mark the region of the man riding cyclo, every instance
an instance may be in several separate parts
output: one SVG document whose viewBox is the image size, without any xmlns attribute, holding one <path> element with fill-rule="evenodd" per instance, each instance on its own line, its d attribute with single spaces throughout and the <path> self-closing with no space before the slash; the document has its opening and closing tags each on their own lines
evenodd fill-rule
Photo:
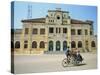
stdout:
<svg viewBox="0 0 100 75">
<path fill-rule="evenodd" d="M 66 57 L 69 58 L 71 57 L 71 50 L 69 50 L 69 47 L 68 47 L 65 53 Z"/>
<path fill-rule="evenodd" d="M 66 52 L 66 56 L 68 60 L 71 59 L 72 56 L 73 60 L 74 61 L 82 62 L 83 60 L 82 56 L 81 56 L 80 52 L 77 48 L 70 50 L 69 51 L 69 46 L 68 49 Z"/>
<path fill-rule="evenodd" d="M 79 50 L 76 48 L 73 50 L 72 51 L 72 55 L 74 59 L 75 60 L 81 62 L 83 61 L 83 59 L 81 55 Z"/>
<path fill-rule="evenodd" d="M 71 55 L 71 50 L 69 50 L 69 47 L 68 47 L 65 53 L 65 54 L 67 58 L 67 62 L 70 63 Z"/>
</svg>

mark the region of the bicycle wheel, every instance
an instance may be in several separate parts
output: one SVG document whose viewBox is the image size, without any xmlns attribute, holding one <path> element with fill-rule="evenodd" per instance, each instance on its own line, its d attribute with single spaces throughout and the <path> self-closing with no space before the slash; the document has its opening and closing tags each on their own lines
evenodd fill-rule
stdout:
<svg viewBox="0 0 100 75">
<path fill-rule="evenodd" d="M 73 65 L 75 66 L 79 65 L 80 61 L 79 61 L 76 59 L 75 58 Z"/>
<path fill-rule="evenodd" d="M 69 61 L 66 57 L 64 60 L 63 58 L 62 65 L 63 67 L 67 67 L 70 63 L 70 59 Z"/>
</svg>

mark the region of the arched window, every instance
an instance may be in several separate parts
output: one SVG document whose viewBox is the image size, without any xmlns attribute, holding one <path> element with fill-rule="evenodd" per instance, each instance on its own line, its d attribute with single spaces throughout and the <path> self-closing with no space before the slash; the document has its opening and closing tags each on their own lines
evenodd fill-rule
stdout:
<svg viewBox="0 0 100 75">
<path fill-rule="evenodd" d="M 60 51 L 60 41 L 56 41 L 56 51 Z"/>
<path fill-rule="evenodd" d="M 91 47 L 95 47 L 95 42 L 93 40 L 91 43 Z"/>
<path fill-rule="evenodd" d="M 49 41 L 49 51 L 53 51 L 53 41 Z"/>
<path fill-rule="evenodd" d="M 44 41 L 41 41 L 40 44 L 40 48 L 45 48 L 45 44 Z"/>
<path fill-rule="evenodd" d="M 37 43 L 38 42 L 34 41 L 32 43 L 32 48 L 37 48 Z"/>
<path fill-rule="evenodd" d="M 82 42 L 80 40 L 78 43 L 78 48 L 81 48 L 82 46 Z"/>
<path fill-rule="evenodd" d="M 63 41 L 63 50 L 64 52 L 67 48 L 67 41 Z"/>
<path fill-rule="evenodd" d="M 15 43 L 15 48 L 20 48 L 20 43 L 21 42 L 17 41 Z"/>
<path fill-rule="evenodd" d="M 76 45 L 75 41 L 72 41 L 71 44 L 71 48 L 75 48 L 76 46 Z"/>
</svg>

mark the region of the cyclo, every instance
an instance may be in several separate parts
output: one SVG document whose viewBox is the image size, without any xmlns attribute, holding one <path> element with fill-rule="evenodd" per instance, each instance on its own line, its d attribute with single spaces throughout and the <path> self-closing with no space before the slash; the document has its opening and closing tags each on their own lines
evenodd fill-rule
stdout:
<svg viewBox="0 0 100 75">
<path fill-rule="evenodd" d="M 66 59 L 65 57 L 62 61 L 62 65 L 63 67 L 67 67 L 71 65 L 77 66 L 78 65 L 81 63 L 82 63 L 83 59 L 81 55 L 80 56 L 80 51 L 75 52 L 75 51 L 72 50 L 71 52 L 69 49 L 69 54 L 66 54 Z"/>
</svg>

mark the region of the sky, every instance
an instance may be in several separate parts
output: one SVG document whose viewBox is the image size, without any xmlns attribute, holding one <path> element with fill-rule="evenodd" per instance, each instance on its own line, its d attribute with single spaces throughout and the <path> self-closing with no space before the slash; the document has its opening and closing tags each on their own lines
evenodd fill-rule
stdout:
<svg viewBox="0 0 100 75">
<path fill-rule="evenodd" d="M 93 23 L 94 33 L 97 34 L 97 7 L 95 6 L 90 6 L 80 5 L 62 4 L 48 3 L 42 3 L 30 2 L 16 1 L 14 3 L 14 12 L 12 10 L 12 14 L 14 13 L 14 29 L 18 29 L 23 27 L 22 26 L 21 20 L 23 19 L 27 19 L 28 13 L 28 5 L 31 5 L 32 7 L 32 18 L 37 18 L 46 17 L 47 13 L 48 15 L 48 10 L 55 10 L 57 8 L 61 8 L 61 10 L 66 11 L 68 11 L 71 18 L 75 19 L 84 20 L 82 21 L 91 20 L 95 23 Z"/>
</svg>

